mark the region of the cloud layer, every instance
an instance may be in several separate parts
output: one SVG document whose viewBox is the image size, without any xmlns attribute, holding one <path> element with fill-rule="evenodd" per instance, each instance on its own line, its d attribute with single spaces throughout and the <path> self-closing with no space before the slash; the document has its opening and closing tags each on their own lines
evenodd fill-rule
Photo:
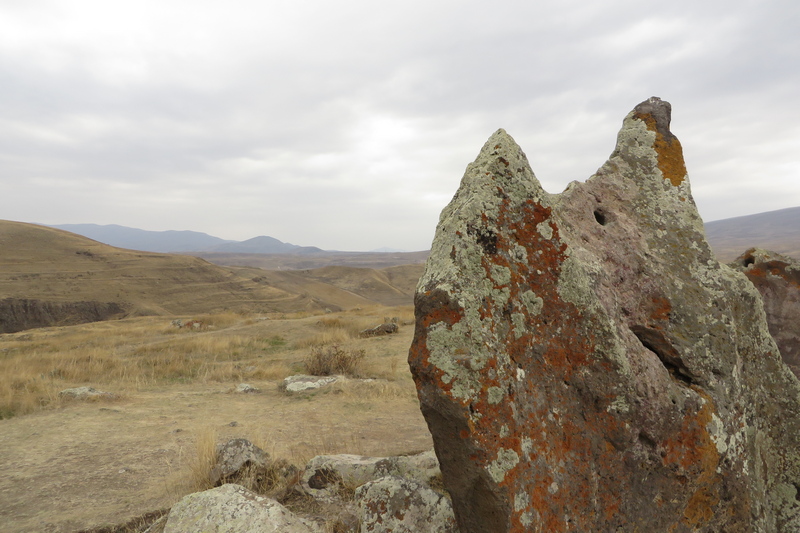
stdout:
<svg viewBox="0 0 800 533">
<path fill-rule="evenodd" d="M 673 2 L 651 10 L 634 1 L 487 2 L 426 1 L 383 2 L 299 0 L 295 2 L 213 1 L 127 2 L 30 0 L 0 5 L 0 173 L 2 218 L 47 223 L 112 223 L 152 230 L 191 229 L 238 241 L 259 235 L 330 249 L 367 250 L 384 246 L 414 250 L 428 248 L 439 214 L 456 189 L 465 168 L 494 129 L 504 127 L 524 148 L 538 177 L 550 192 L 560 192 L 570 180 L 585 180 L 609 156 L 623 116 L 639 102 L 655 94 L 673 103 L 673 131 L 682 141 L 696 201 L 706 221 L 800 205 L 800 108 L 794 101 L 800 79 L 800 4 L 791 1 Z"/>
</svg>

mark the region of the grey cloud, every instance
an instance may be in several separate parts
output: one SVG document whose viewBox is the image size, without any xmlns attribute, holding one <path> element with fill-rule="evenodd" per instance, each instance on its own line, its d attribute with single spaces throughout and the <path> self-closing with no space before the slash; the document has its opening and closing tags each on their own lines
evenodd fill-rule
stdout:
<svg viewBox="0 0 800 533">
<path fill-rule="evenodd" d="M 494 129 L 505 127 L 527 152 L 535 172 L 549 191 L 560 192 L 570 179 L 586 179 L 609 155 L 623 115 L 642 99 L 656 94 L 674 103 L 673 129 L 683 142 L 696 199 L 705 218 L 720 218 L 800 203 L 800 188 L 792 181 L 800 140 L 800 111 L 793 103 L 798 81 L 798 7 L 788 2 L 674 2 L 645 12 L 637 2 L 495 3 L 453 2 L 382 4 L 353 1 L 268 9 L 257 3 L 234 3 L 228 10 L 209 12 L 194 3 L 185 22 L 170 33 L 170 21 L 146 1 L 141 8 L 153 25 L 122 27 L 106 53 L 102 37 L 47 42 L 14 49 L 0 46 L 0 186 L 14 191 L 0 200 L 5 217 L 54 223 L 82 222 L 115 223 L 151 229 L 193 229 L 239 240 L 264 233 L 299 244 L 342 249 L 364 249 L 385 246 L 419 249 L 428 246 L 440 210 L 452 195 L 467 164 Z M 59 69 L 42 63 L 49 50 L 61 51 Z"/>
</svg>

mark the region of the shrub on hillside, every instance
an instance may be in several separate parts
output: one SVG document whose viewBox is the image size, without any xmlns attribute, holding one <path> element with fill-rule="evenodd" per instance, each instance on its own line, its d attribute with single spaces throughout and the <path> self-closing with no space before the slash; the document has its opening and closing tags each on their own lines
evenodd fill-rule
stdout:
<svg viewBox="0 0 800 533">
<path fill-rule="evenodd" d="M 337 345 L 312 346 L 311 352 L 304 360 L 305 372 L 312 375 L 325 376 L 340 374 L 355 377 L 359 377 L 359 366 L 365 356 L 365 350 L 346 350 Z"/>
</svg>

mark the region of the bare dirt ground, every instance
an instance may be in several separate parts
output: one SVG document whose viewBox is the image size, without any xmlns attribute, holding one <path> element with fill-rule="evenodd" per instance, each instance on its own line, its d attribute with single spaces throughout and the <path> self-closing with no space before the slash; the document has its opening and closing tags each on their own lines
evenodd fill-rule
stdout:
<svg viewBox="0 0 800 533">
<path fill-rule="evenodd" d="M 401 366 L 389 388 L 355 382 L 312 395 L 290 396 L 277 390 L 280 380 L 247 380 L 262 391 L 257 394 L 239 394 L 232 392 L 237 382 L 152 385 L 123 392 L 121 400 L 69 403 L 0 421 L 0 532 L 70 532 L 122 523 L 148 512 L 169 507 L 182 496 L 195 490 L 191 470 L 197 459 L 197 440 L 212 433 L 218 443 L 230 438 L 245 437 L 260 445 L 275 458 L 282 457 L 299 466 L 321 453 L 352 453 L 377 456 L 403 454 L 432 448 L 432 442 L 421 414 L 407 367 Z M 397 336 L 357 341 L 371 352 L 400 360 L 410 341 L 413 328 L 405 326 Z"/>
</svg>

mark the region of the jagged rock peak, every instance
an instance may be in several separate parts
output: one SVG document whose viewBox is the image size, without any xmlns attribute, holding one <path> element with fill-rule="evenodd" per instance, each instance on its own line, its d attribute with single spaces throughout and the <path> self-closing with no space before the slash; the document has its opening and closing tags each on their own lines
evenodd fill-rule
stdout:
<svg viewBox="0 0 800 533">
<path fill-rule="evenodd" d="M 653 97 L 626 115 L 610 159 L 586 182 L 574 182 L 559 196 L 543 192 L 520 148 L 503 129 L 493 135 L 467 170 L 451 203 L 443 210 L 429 257 L 415 297 L 416 331 L 408 357 L 423 413 L 433 437 L 444 480 L 461 532 L 556 531 L 800 531 L 800 441 L 800 385 L 782 361 L 768 330 L 758 292 L 745 277 L 713 259 L 691 193 L 679 142 L 669 129 L 670 105 Z"/>
</svg>

